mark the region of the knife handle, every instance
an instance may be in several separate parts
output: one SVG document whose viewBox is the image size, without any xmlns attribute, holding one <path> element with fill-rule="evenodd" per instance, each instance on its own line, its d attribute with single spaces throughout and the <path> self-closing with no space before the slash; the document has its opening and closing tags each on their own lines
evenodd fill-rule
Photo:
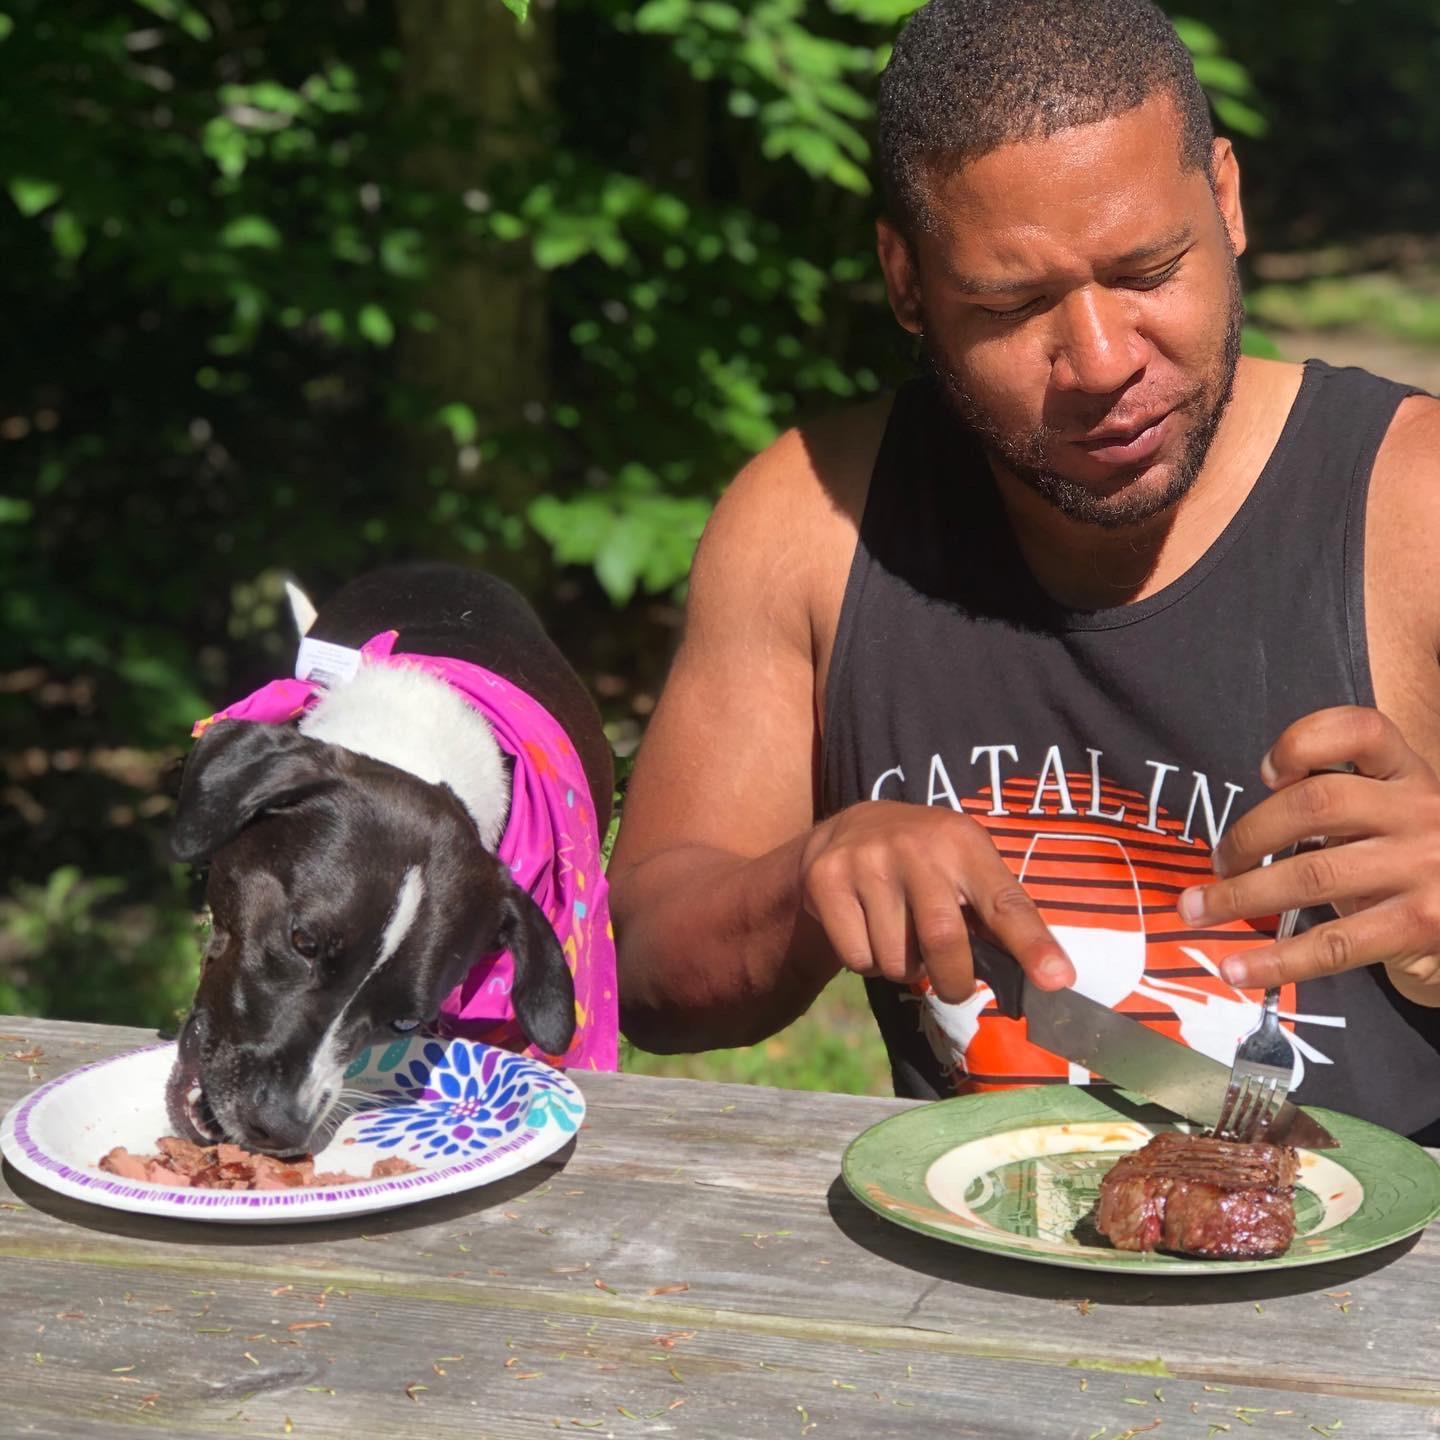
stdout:
<svg viewBox="0 0 1440 1440">
<path fill-rule="evenodd" d="M 1021 1018 L 1024 972 L 1013 956 L 998 945 L 971 931 L 969 937 L 975 978 L 987 984 L 994 994 L 996 1006 L 1007 1018 L 1016 1019 Z"/>
</svg>

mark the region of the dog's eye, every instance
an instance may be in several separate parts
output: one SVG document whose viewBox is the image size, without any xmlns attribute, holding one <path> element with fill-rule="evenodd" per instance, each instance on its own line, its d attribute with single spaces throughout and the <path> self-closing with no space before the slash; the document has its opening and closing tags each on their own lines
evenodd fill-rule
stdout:
<svg viewBox="0 0 1440 1440">
<path fill-rule="evenodd" d="M 422 1022 L 419 1018 L 394 1021 L 390 1023 L 393 1031 L 403 1034 L 412 1032 L 420 1027 Z"/>
<path fill-rule="evenodd" d="M 291 934 L 291 943 L 296 952 L 304 958 L 313 960 L 318 956 L 320 948 L 319 944 L 306 930 L 296 927 Z"/>
</svg>

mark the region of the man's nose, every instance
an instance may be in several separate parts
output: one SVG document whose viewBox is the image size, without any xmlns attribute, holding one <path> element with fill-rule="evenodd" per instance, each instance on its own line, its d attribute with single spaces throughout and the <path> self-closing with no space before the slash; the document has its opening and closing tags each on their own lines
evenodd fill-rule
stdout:
<svg viewBox="0 0 1440 1440">
<path fill-rule="evenodd" d="M 1107 395 L 1121 389 L 1146 365 L 1150 346 L 1136 330 L 1124 300 L 1103 287 L 1087 286 L 1068 295 L 1057 309 L 1060 328 L 1052 364 L 1052 380 L 1059 389 Z"/>
</svg>

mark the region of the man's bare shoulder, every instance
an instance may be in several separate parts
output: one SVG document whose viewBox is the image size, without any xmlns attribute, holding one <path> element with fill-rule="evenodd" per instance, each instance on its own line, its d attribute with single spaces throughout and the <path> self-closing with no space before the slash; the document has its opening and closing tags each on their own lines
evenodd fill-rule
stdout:
<svg viewBox="0 0 1440 1440">
<path fill-rule="evenodd" d="M 1426 394 L 1406 398 L 1399 406 L 1374 462 L 1367 516 L 1367 567 L 1386 594 L 1375 596 L 1380 603 L 1402 607 L 1408 619 L 1422 628 L 1427 638 L 1440 644 L 1440 596 L 1432 586 L 1397 582 L 1430 573 L 1440 540 L 1440 401 Z"/>
<path fill-rule="evenodd" d="M 1440 521 L 1440 399 L 1427 395 L 1414 395 L 1402 400 L 1387 431 L 1375 461 L 1372 483 L 1380 506 L 1372 505 L 1372 513 L 1378 508 L 1386 521 L 1393 516 L 1407 527 L 1419 524 L 1425 531 L 1416 541 L 1432 548 Z"/>
<path fill-rule="evenodd" d="M 1427 394 L 1415 394 L 1402 401 L 1387 432 L 1380 458 L 1382 463 L 1427 466 L 1433 472 L 1440 471 L 1440 455 L 1436 449 L 1436 441 L 1440 436 L 1440 399 Z"/>
<path fill-rule="evenodd" d="M 813 620 L 817 604 L 823 608 L 839 574 L 841 587 L 854 545 L 872 471 L 891 406 L 889 396 L 789 429 L 747 464 L 723 494 L 702 538 L 692 575 L 692 598 L 717 590 L 738 598 L 741 593 L 794 600 L 796 619 Z"/>
<path fill-rule="evenodd" d="M 719 506 L 738 517 L 754 514 L 761 523 L 783 517 L 803 518 L 823 525 L 827 519 L 857 525 L 893 399 L 888 396 L 864 404 L 853 406 L 788 430 L 746 465 L 726 492 Z"/>
</svg>

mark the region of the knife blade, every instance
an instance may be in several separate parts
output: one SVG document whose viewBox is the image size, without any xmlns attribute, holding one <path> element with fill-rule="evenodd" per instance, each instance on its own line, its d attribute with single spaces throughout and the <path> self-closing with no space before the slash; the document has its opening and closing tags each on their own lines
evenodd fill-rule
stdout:
<svg viewBox="0 0 1440 1440">
<path fill-rule="evenodd" d="M 1030 1041 L 1160 1105 L 1212 1129 L 1219 1119 L 1232 1068 L 1072 989 L 1044 991 L 1034 985 L 1007 951 L 972 933 L 971 944 L 976 976 L 990 985 L 1002 1014 L 1026 1020 Z M 1287 1099 L 1263 1137 L 1267 1142 L 1316 1149 L 1338 1148 L 1339 1142 L 1309 1115 Z"/>
</svg>

